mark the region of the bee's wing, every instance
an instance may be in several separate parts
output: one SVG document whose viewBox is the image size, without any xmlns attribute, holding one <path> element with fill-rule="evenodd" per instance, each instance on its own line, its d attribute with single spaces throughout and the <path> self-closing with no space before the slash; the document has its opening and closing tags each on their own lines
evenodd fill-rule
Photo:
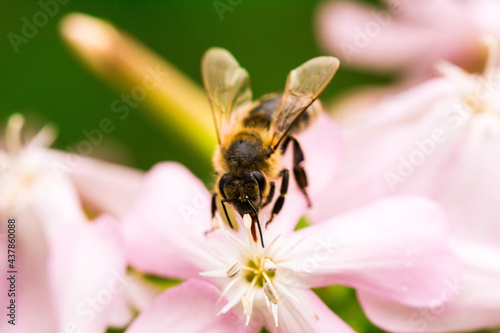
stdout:
<svg viewBox="0 0 500 333">
<path fill-rule="evenodd" d="M 291 71 L 287 78 L 285 89 L 283 93 L 281 103 L 271 126 L 272 130 L 272 136 L 271 145 L 273 151 L 277 149 L 282 140 L 287 134 L 290 128 L 302 113 L 314 102 L 329 83 L 339 67 L 339 61 L 336 57 L 322 56 L 311 59 L 299 67 Z"/>
<path fill-rule="evenodd" d="M 224 133 L 232 112 L 242 105 L 252 100 L 252 93 L 250 87 L 250 82 L 248 74 L 246 70 L 240 66 L 233 56 L 227 51 L 221 48 L 211 48 L 205 54 L 202 61 L 202 77 L 205 90 L 208 100 L 212 110 L 216 129 L 219 143 L 221 142 L 221 137 Z"/>
</svg>

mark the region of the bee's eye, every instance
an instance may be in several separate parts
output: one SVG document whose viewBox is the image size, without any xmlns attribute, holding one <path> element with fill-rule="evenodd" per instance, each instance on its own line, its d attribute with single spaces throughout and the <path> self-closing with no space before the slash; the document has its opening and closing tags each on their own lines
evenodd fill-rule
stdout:
<svg viewBox="0 0 500 333">
<path fill-rule="evenodd" d="M 252 174 L 253 176 L 257 182 L 259 187 L 260 193 L 263 193 L 265 189 L 266 185 L 266 179 L 262 172 L 258 171 L 253 171 Z"/>
</svg>

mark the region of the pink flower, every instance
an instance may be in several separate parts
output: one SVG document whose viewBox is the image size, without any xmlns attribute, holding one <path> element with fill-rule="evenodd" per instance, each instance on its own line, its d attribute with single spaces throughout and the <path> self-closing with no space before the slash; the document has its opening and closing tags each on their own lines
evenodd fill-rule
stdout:
<svg viewBox="0 0 500 333">
<path fill-rule="evenodd" d="M 306 209 L 305 199 L 296 188 L 287 195 L 283 210 L 264 233 L 265 249 L 253 242 L 249 234 L 247 216 L 239 221 L 239 233 L 222 227 L 206 235 L 211 226 L 209 192 L 189 171 L 177 164 L 165 163 L 154 167 L 145 177 L 141 195 L 124 223 L 124 231 L 131 265 L 141 271 L 164 277 L 202 279 L 217 287 L 228 302 L 218 311 L 219 315 L 233 313 L 246 321 L 248 331 L 259 332 L 262 326 L 281 332 L 328 332 L 333 331 L 352 332 L 351 328 L 335 315 L 309 288 L 338 284 L 356 287 L 360 295 L 375 295 L 410 306 L 424 306 L 445 288 L 447 281 L 454 281 L 461 276 L 456 262 L 445 244 L 447 231 L 444 216 L 438 206 L 424 199 L 404 197 L 382 200 L 344 216 L 295 231 L 295 225 Z M 306 169 L 311 177 L 309 191 L 313 204 L 323 191 L 333 167 L 325 168 L 325 164 L 333 166 L 337 161 L 336 131 L 326 116 L 300 138 L 306 154 Z M 140 325 L 147 325 L 150 332 L 166 330 L 162 323 L 155 325 L 143 318 Z M 168 305 L 159 301 L 161 308 L 154 311 L 168 312 Z M 213 311 L 218 307 L 214 302 Z"/>
<path fill-rule="evenodd" d="M 374 107 L 352 114 L 346 111 L 340 122 L 346 145 L 346 153 L 337 178 L 328 187 L 328 193 L 319 199 L 309 217 L 314 221 L 320 222 L 390 194 L 406 194 L 425 195 L 437 200 L 443 205 L 450 219 L 453 238 L 451 246 L 465 265 L 465 277 L 459 292 L 442 304 L 429 304 L 421 310 L 411 306 L 405 309 L 393 304 L 389 307 L 385 300 L 362 297 L 361 301 L 371 320 L 388 330 L 437 332 L 441 331 L 470 330 L 500 326 L 500 295 L 497 291 L 500 279 L 499 261 L 500 257 L 500 211 L 496 206 L 500 201 L 500 192 L 495 184 L 500 184 L 500 96 L 499 86 L 500 74 L 497 68 L 497 42 L 489 36 L 483 39 L 490 51 L 486 67 L 481 74 L 470 74 L 446 62 L 438 66 L 445 77 L 431 80 L 402 93 L 387 97 Z"/>
<path fill-rule="evenodd" d="M 444 59 L 476 71 L 483 55 L 478 47 L 477 40 L 481 35 L 488 33 L 500 38 L 500 25 L 496 15 L 500 10 L 500 2 L 493 0 L 466 1 L 454 0 L 430 1 L 386 1 L 385 8 L 378 8 L 371 5 L 350 1 L 332 1 L 321 5 L 318 9 L 318 40 L 323 49 L 340 58 L 344 65 L 369 70 L 389 72 L 399 71 L 407 81 L 415 83 L 434 75 L 434 63 Z"/>
<path fill-rule="evenodd" d="M 11 263 L 1 259 L 0 268 L 2 272 L 13 271 L 14 278 L 10 281 L 4 278 L 0 279 L 0 290 L 15 289 L 9 296 L 7 292 L 0 293 L 0 304 L 15 304 L 16 316 L 0 321 L 0 331 L 5 332 L 61 332 L 78 330 L 82 332 L 104 332 L 109 324 L 126 324 L 120 316 L 116 317 L 116 309 L 120 292 L 119 287 L 127 281 L 119 280 L 125 273 L 126 265 L 121 238 L 116 223 L 109 216 L 102 216 L 89 224 L 72 183 L 67 177 L 59 177 L 52 171 L 50 154 L 46 146 L 50 144 L 55 136 L 49 127 L 43 128 L 33 139 L 24 145 L 21 134 L 24 118 L 17 114 L 10 118 L 6 131 L 5 150 L 0 150 L 0 162 L 2 170 L 0 177 L 0 224 L 1 228 L 0 247 L 6 253 L 9 248 L 14 256 Z M 8 234 L 8 220 L 14 221 Z"/>
</svg>

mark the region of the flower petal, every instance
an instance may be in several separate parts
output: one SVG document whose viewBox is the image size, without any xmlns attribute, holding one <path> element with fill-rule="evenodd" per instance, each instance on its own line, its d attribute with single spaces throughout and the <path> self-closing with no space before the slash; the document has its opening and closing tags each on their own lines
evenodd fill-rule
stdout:
<svg viewBox="0 0 500 333">
<path fill-rule="evenodd" d="M 125 276 L 126 265 L 123 245 L 116 222 L 109 217 L 103 216 L 91 224 L 79 225 L 71 225 L 61 229 L 50 241 L 50 247 L 51 255 L 49 263 L 51 281 L 59 317 L 59 327 L 65 330 L 78 328 L 82 332 L 105 332 L 110 317 L 119 299 L 116 295 L 124 292 L 128 283 Z"/>
<path fill-rule="evenodd" d="M 342 149 L 340 132 L 337 126 L 331 117 L 326 114 L 321 114 L 310 126 L 298 135 L 298 139 L 304 154 L 304 161 L 303 165 L 307 175 L 308 185 L 306 189 L 313 206 L 316 202 L 323 194 L 330 181 L 334 178 L 338 168 Z M 293 231 L 297 223 L 307 210 L 306 200 L 299 188 L 293 174 L 293 151 L 292 144 L 290 144 L 283 158 L 283 165 L 290 170 L 290 180 L 288 192 L 285 198 L 285 203 L 282 210 L 268 227 L 265 233 L 268 240 L 272 240 L 277 234 L 282 234 Z M 275 200 L 264 211 L 263 216 L 269 216 Z M 279 184 L 276 192 L 279 194 Z"/>
<path fill-rule="evenodd" d="M 433 65 L 436 61 L 444 58 L 453 61 L 462 60 L 468 52 L 468 47 L 472 46 L 479 33 L 471 24 L 463 24 L 471 21 L 468 11 L 463 6 L 457 5 L 457 1 L 441 1 L 437 3 L 429 1 L 409 2 L 395 4 L 388 1 L 387 9 L 380 9 L 370 5 L 344 1 L 336 1 L 320 5 L 318 12 L 318 37 L 320 45 L 329 52 L 341 58 L 346 64 L 361 68 L 379 71 L 392 71 L 396 70 L 413 71 L 417 74 L 429 76 Z M 447 12 L 446 18 L 442 18 L 435 15 L 436 12 Z"/>
<path fill-rule="evenodd" d="M 432 195 L 443 204 L 449 213 L 453 235 L 463 239 L 471 239 L 489 244 L 493 246 L 500 246 L 499 238 L 500 232 L 500 210 L 495 208 L 494 203 L 500 202 L 500 192 L 494 184 L 500 184 L 500 135 L 500 129 L 496 133 L 487 130 L 493 124 L 500 124 L 500 120 L 497 115 L 482 114 L 473 116 L 474 120 L 470 122 L 466 132 L 460 133 L 462 137 L 450 142 L 456 155 L 454 167 L 445 169 L 436 167 L 438 173 L 448 172 L 447 183 L 436 184 L 434 191 L 435 195 L 429 192 L 424 194 Z M 429 182 L 440 178 L 436 175 Z"/>
<path fill-rule="evenodd" d="M 64 153 L 56 151 L 51 151 L 50 154 L 53 159 L 52 164 L 54 170 L 60 177 L 67 172 L 84 202 L 100 212 L 111 214 L 116 217 L 120 217 L 124 216 L 137 196 L 140 186 L 143 174 L 139 171 L 131 168 L 73 154 Z"/>
<path fill-rule="evenodd" d="M 498 116 L 489 112 L 472 115 L 463 105 L 454 83 L 445 79 L 435 79 L 404 92 L 388 98 L 375 107 L 340 119 L 346 146 L 346 152 L 337 177 L 331 184 L 323 197 L 318 198 L 317 203 L 309 215 L 312 221 L 318 222 L 390 194 L 401 193 L 430 196 L 441 203 L 449 214 L 453 234 L 462 237 L 473 237 L 493 244 L 498 243 L 496 236 L 499 231 L 500 210 L 492 208 L 491 202 L 499 202 L 500 192 L 490 185 L 500 181 L 500 155 L 496 153 L 499 141 Z M 475 221 L 473 228 L 470 227 L 470 221 Z"/>
<path fill-rule="evenodd" d="M 322 301 L 315 293 L 309 290 L 299 289 L 294 289 L 293 293 L 301 303 L 294 300 L 287 300 L 278 304 L 278 315 L 279 317 L 277 331 L 285 333 L 300 332 L 356 332 L 341 319 L 330 309 Z M 266 326 L 271 333 L 274 328 L 273 324 L 268 322 Z"/>
<path fill-rule="evenodd" d="M 497 264 L 500 260 L 500 251 L 486 248 L 482 245 L 474 244 L 459 244 L 459 256 L 466 263 L 463 283 L 449 280 L 439 294 L 424 307 L 409 307 L 387 300 L 366 292 L 359 292 L 358 296 L 364 310 L 369 318 L 377 325 L 389 331 L 406 332 L 434 332 L 457 331 L 473 331 L 491 328 L 500 327 L 500 292 L 498 287 L 500 279 L 500 270 Z M 483 265 L 478 264 L 478 259 L 482 259 Z"/>
<path fill-rule="evenodd" d="M 15 249 L 14 271 L 16 271 L 16 291 L 15 299 L 18 304 L 22 304 L 22 313 L 31 320 L 16 320 L 16 328 L 21 331 L 54 332 L 58 330 L 59 309 L 55 302 L 50 269 L 48 263 L 52 256 L 50 248 L 53 237 L 65 228 L 83 226 L 87 222 L 81 209 L 76 192 L 71 183 L 65 178 L 58 179 L 49 171 L 41 167 L 31 182 L 19 192 L 21 200 L 6 211 L 0 211 L 0 247 L 7 249 L 7 219 L 15 219 Z M 3 320 L 0 324 L 0 331 L 9 331 L 2 326 L 13 327 Z M 6 278 L 1 280 L 0 287 L 4 290 L 8 290 Z M 9 302 L 7 295 L 2 293 L 0 297 L 1 302 L 6 304 L 3 297 Z M 65 270 L 71 263 L 64 263 Z M 8 272 L 6 267 L 1 266 L 4 272 Z M 29 158 L 36 158 L 32 154 Z M 44 151 L 38 152 L 43 155 Z"/>
<path fill-rule="evenodd" d="M 220 295 L 220 291 L 208 283 L 202 281 L 191 279 L 175 287 L 169 289 L 157 297 L 149 308 L 145 309 L 130 326 L 126 332 L 128 333 L 157 332 L 219 332 L 245 332 L 244 322 L 237 317 L 231 312 L 216 316 L 215 311 L 217 301 Z"/>
<path fill-rule="evenodd" d="M 206 235 L 211 226 L 210 207 L 211 202 L 210 195 L 201 181 L 182 166 L 176 163 L 160 163 L 146 174 L 138 201 L 124 221 L 124 234 L 126 241 L 129 260 L 134 267 L 145 272 L 174 278 L 199 277 L 199 272 L 206 271 L 214 269 L 212 252 L 217 248 L 226 244 L 219 229 Z"/>
<path fill-rule="evenodd" d="M 47 265 L 47 259 L 50 255 L 48 245 L 40 218 L 34 215 L 32 210 L 27 210 L 15 216 L 7 216 L 0 214 L 1 221 L 0 246 L 7 253 L 8 238 L 7 219 L 15 217 L 15 249 L 15 259 L 12 267 L 8 267 L 7 257 L 0 261 L 0 268 L 7 276 L 0 279 L 0 287 L 4 292 L 0 293 L 0 302 L 6 306 L 10 305 L 11 299 L 15 301 L 16 318 L 5 316 L 0 322 L 0 332 L 34 332 L 49 333 L 58 331 L 57 312 L 52 297 L 53 295 Z M 14 269 L 15 282 L 15 295 L 8 295 L 11 281 L 6 279 L 12 275 L 6 272 Z M 14 319 L 15 327 L 7 322 Z M 19 320 L 23 316 L 31 320 Z"/>
<path fill-rule="evenodd" d="M 293 263 L 290 274 L 291 282 L 316 287 L 337 284 L 345 285 L 374 293 L 380 296 L 410 305 L 422 305 L 433 299 L 441 291 L 446 280 L 460 279 L 460 269 L 458 261 L 446 244 L 447 238 L 446 220 L 442 209 L 432 201 L 422 198 L 407 196 L 400 196 L 381 200 L 349 214 L 302 229 L 295 233 L 295 237 L 308 237 L 300 243 L 291 255 Z"/>
<path fill-rule="evenodd" d="M 431 135 L 433 130 L 441 128 L 443 121 L 443 109 L 449 106 L 446 102 L 455 94 L 455 88 L 445 80 L 436 79 L 399 94 L 387 97 L 374 107 L 354 114 L 346 113 L 344 118 L 339 120 L 345 144 L 345 153 L 337 177 L 329 184 L 327 192 L 321 197 L 308 215 L 312 221 L 318 222 L 361 206 L 381 197 L 402 191 L 402 187 L 415 177 L 427 176 L 434 173 L 435 166 L 428 166 L 431 157 L 422 165 L 415 167 L 407 162 L 409 153 L 419 150 L 418 142 Z M 455 162 L 454 156 L 439 156 L 438 151 L 446 150 L 447 139 L 441 144 L 432 157 L 437 159 L 436 164 L 445 167 Z M 409 192 L 416 194 L 423 191 L 430 192 L 435 184 L 422 181 L 411 182 L 417 187 Z"/>
</svg>

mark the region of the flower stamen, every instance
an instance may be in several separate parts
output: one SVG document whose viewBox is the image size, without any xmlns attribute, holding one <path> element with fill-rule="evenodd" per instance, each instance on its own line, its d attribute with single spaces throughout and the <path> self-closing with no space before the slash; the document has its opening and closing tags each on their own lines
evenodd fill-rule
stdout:
<svg viewBox="0 0 500 333">
<path fill-rule="evenodd" d="M 265 300 L 276 327 L 278 324 L 278 311 L 277 307 L 280 300 L 280 294 L 275 283 L 274 279 L 278 273 L 278 264 L 280 261 L 273 260 L 274 253 L 283 250 L 276 248 L 281 235 L 276 236 L 266 248 L 261 248 L 255 244 L 252 238 L 251 233 L 252 218 L 249 214 L 245 214 L 241 222 L 247 230 L 248 240 L 246 244 L 223 226 L 219 218 L 217 219 L 218 227 L 226 237 L 232 243 L 239 249 L 239 258 L 227 269 L 221 269 L 200 273 L 200 275 L 210 277 L 226 277 L 232 280 L 224 288 L 217 304 L 226 295 L 231 294 L 228 299 L 228 303 L 219 311 L 219 314 L 225 313 L 235 306 L 240 302 L 243 309 L 243 313 L 246 318 L 246 324 L 248 327 L 253 311 L 254 299 L 258 296 L 260 300 Z M 229 293 L 230 289 L 234 291 Z"/>
<path fill-rule="evenodd" d="M 246 314 L 248 319 L 249 319 L 252 313 L 252 305 L 249 300 L 247 296 L 245 295 L 244 295 L 241 300 L 245 313 Z"/>
<path fill-rule="evenodd" d="M 274 304 L 278 304 L 278 298 L 277 291 L 274 286 L 270 282 L 266 282 L 263 289 L 266 296 L 269 300 L 270 302 Z"/>
<path fill-rule="evenodd" d="M 265 271 L 274 272 L 277 270 L 277 267 L 275 263 L 270 259 L 266 257 L 263 261 L 263 267 Z"/>
<path fill-rule="evenodd" d="M 249 214 L 245 214 L 243 217 L 243 219 L 244 225 L 247 230 L 250 230 L 251 229 L 252 221 L 251 216 Z"/>
<path fill-rule="evenodd" d="M 241 263 L 238 261 L 236 261 L 236 263 L 232 265 L 226 273 L 229 278 L 231 278 L 235 276 L 241 271 L 242 267 Z"/>
<path fill-rule="evenodd" d="M 40 175 L 47 169 L 47 164 L 43 157 L 46 152 L 45 148 L 53 142 L 55 138 L 55 132 L 52 127 L 47 125 L 40 130 L 33 138 L 23 145 L 22 132 L 25 122 L 25 118 L 20 114 L 14 114 L 9 118 L 5 132 L 4 146 L 0 151 L 0 209 L 4 210 L 15 207 L 20 208 L 29 198 L 28 191 L 37 180 Z"/>
</svg>

